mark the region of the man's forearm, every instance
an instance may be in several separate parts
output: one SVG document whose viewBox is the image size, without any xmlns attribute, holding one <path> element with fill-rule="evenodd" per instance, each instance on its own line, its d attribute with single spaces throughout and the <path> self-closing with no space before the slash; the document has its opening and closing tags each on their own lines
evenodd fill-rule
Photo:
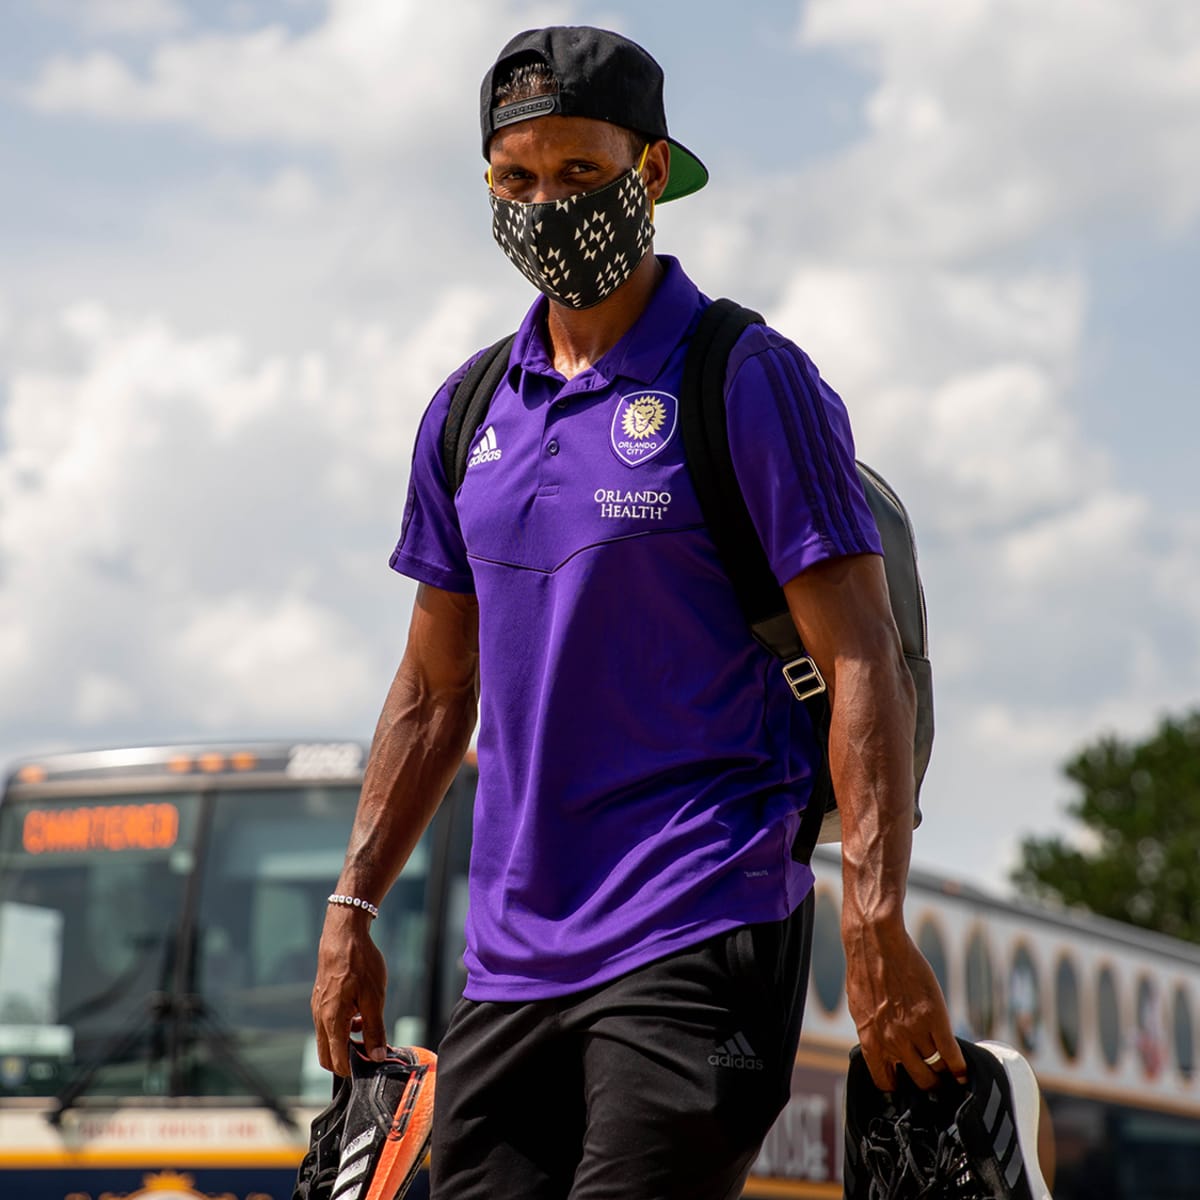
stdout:
<svg viewBox="0 0 1200 1200">
<path fill-rule="evenodd" d="M 913 802 L 912 740 L 916 694 L 899 650 L 894 653 L 839 664 L 834 690 L 829 746 L 831 777 L 841 812 L 843 876 L 843 933 L 869 925 L 901 925 L 911 845 Z"/>
<path fill-rule="evenodd" d="M 402 664 L 391 686 L 376 728 L 344 866 L 336 889 L 378 903 L 395 880 L 432 817 L 463 760 L 476 721 L 477 699 L 473 680 L 454 689 L 431 690 L 416 673 Z"/>
<path fill-rule="evenodd" d="M 912 750 L 916 705 L 915 692 L 891 614 L 882 561 L 871 555 L 819 564 L 784 585 L 797 628 L 829 684 L 832 709 L 828 761 L 841 815 L 843 874 L 842 938 L 846 952 L 846 996 L 873 1079 L 884 1091 L 895 1087 L 897 1063 L 922 1087 L 937 1081 L 927 1059 L 935 1049 L 955 1076 L 964 1080 L 966 1070 L 936 978 L 905 928 L 903 909 L 911 848 L 914 787 Z"/>
</svg>

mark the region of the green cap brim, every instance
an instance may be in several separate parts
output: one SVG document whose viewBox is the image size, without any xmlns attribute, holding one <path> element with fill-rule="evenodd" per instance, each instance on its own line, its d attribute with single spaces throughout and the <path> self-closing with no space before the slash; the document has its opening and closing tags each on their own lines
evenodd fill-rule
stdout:
<svg viewBox="0 0 1200 1200">
<path fill-rule="evenodd" d="M 673 139 L 667 138 L 671 148 L 669 174 L 667 183 L 663 193 L 657 201 L 661 204 L 691 194 L 703 188 L 708 181 L 709 175 L 707 169 L 697 157 Z"/>
</svg>

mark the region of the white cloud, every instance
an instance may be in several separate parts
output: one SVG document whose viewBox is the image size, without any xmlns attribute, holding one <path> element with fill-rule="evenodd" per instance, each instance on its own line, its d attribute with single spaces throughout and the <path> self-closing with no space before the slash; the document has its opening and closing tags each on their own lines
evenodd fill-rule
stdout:
<svg viewBox="0 0 1200 1200">
<path fill-rule="evenodd" d="M 296 356 L 256 356 L 235 336 L 184 338 L 160 318 L 120 319 L 98 304 L 73 305 L 34 337 L 18 320 L 6 347 L 16 353 L 0 421 L 0 723 L 39 742 L 70 724 L 86 730 L 208 729 L 367 728 L 398 656 L 407 588 L 387 572 L 387 556 L 398 532 L 413 438 L 419 418 L 437 382 L 481 340 L 476 324 L 490 312 L 490 301 L 465 289 L 434 299 L 423 322 L 410 329 L 345 325 L 325 349 Z"/>
<path fill-rule="evenodd" d="M 1077 503 L 1068 509 L 1014 531 L 1008 536 L 999 568 L 1019 588 L 1065 586 L 1081 595 L 1092 595 L 1091 583 L 1107 583 L 1114 566 L 1121 574 L 1135 561 L 1130 551 L 1137 550 L 1136 559 L 1141 566 L 1150 516 L 1145 498 L 1113 491 L 1077 491 Z M 1087 578 L 1098 571 L 1101 580 Z"/>
<path fill-rule="evenodd" d="M 922 463 L 947 486 L 944 502 L 950 510 L 938 524 L 968 535 L 980 525 L 1011 521 L 1072 503 L 1095 480 L 1098 455 L 1078 438 L 1046 374 L 1030 364 L 1018 361 L 991 365 L 950 380 L 908 417 L 919 421 L 922 408 L 926 419 L 920 450 Z"/>
<path fill-rule="evenodd" d="M 278 220 L 295 221 L 311 221 L 320 208 L 322 198 L 320 184 L 309 171 L 293 166 L 277 172 L 259 192 L 258 201 L 265 215 Z"/>
<path fill-rule="evenodd" d="M 834 203 L 850 203 L 848 218 L 867 236 L 862 252 L 961 255 L 1012 244 L 1052 225 L 1124 212 L 1151 213 L 1168 229 L 1189 226 L 1200 212 L 1200 178 L 1194 168 L 1194 132 L 1200 121 L 1200 15 L 1190 0 L 1155 0 L 1142 4 L 1065 0 L 1049 5 L 1030 0 L 969 0 L 949 6 L 934 0 L 813 0 L 802 8 L 801 45 L 858 54 L 879 77 L 867 104 L 868 137 L 821 178 Z"/>
<path fill-rule="evenodd" d="M 870 266 L 810 263 L 803 252 L 785 249 L 782 258 L 790 267 L 768 316 L 782 328 L 793 333 L 837 385 L 854 396 L 900 382 L 932 388 L 958 373 L 979 368 L 981 364 L 1018 358 L 1034 363 L 1063 383 L 1070 379 L 1082 332 L 1086 303 L 1086 284 L 1077 272 L 948 269 L 930 265 Z"/>
<path fill-rule="evenodd" d="M 278 24 L 237 33 L 199 34 L 162 43 L 151 55 L 143 72 L 108 50 L 77 56 L 58 55 L 45 62 L 27 91 L 27 101 L 41 112 L 82 114 L 116 121 L 177 123 L 229 142 L 270 141 L 386 158 L 400 142 L 410 149 L 451 139 L 458 144 L 476 112 L 479 69 L 514 30 L 565 16 L 564 4 L 521 4 L 514 0 L 466 0 L 452 8 L 407 0 L 331 0 L 325 20 L 311 30 L 295 34 Z M 421 165 L 413 162 L 409 171 L 421 175 Z"/>
<path fill-rule="evenodd" d="M 768 314 L 778 327 L 792 334 L 812 355 L 823 375 L 848 402 L 861 455 L 885 471 L 893 463 L 915 512 L 925 513 L 925 526 L 943 536 L 971 535 L 1071 502 L 1072 497 L 1101 480 L 1107 467 L 1096 449 L 1083 441 L 1068 406 L 1083 323 L 1085 287 L 1077 275 L 1020 274 L 918 269 L 910 266 L 881 269 L 818 267 L 797 270 Z"/>
<path fill-rule="evenodd" d="M 78 678 L 75 689 L 75 705 L 71 716 L 83 727 L 104 727 L 137 715 L 139 708 L 137 697 L 126 680 L 107 674 L 84 670 Z"/>
<path fill-rule="evenodd" d="M 175 31 L 189 24 L 187 9 L 179 0 L 38 0 L 39 7 L 51 14 L 71 21 L 87 32 L 97 34 L 134 35 L 156 35 Z"/>
<path fill-rule="evenodd" d="M 191 682 L 190 716 L 199 728 L 220 731 L 236 728 L 292 728 L 317 724 L 336 730 L 351 711 L 361 714 L 380 696 L 379 687 L 385 664 L 371 659 L 375 641 L 367 630 L 357 630 L 335 611 L 300 595 L 250 596 L 236 593 L 219 597 L 192 612 L 177 638 L 166 647 L 162 667 Z"/>
</svg>

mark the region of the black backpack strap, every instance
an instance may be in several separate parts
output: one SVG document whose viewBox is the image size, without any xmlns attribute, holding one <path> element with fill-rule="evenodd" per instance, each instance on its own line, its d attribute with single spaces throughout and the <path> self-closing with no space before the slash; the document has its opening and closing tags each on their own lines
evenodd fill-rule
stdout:
<svg viewBox="0 0 1200 1200">
<path fill-rule="evenodd" d="M 821 755 L 810 798 L 793 846 L 793 858 L 809 862 L 826 811 L 835 807 L 826 751 L 830 713 L 824 682 L 806 653 L 792 620 L 782 588 L 774 576 L 747 507 L 732 463 L 726 416 L 726 379 L 729 354 L 745 329 L 764 318 L 728 299 L 718 299 L 703 312 L 693 333 L 685 361 L 679 419 L 688 469 L 707 526 L 754 638 L 784 663 L 784 673 L 795 695 L 806 704 Z"/>
<path fill-rule="evenodd" d="M 748 510 L 734 470 L 727 432 L 725 387 L 728 356 L 748 325 L 764 321 L 760 315 L 722 298 L 711 304 L 703 313 L 692 337 L 684 367 L 680 427 L 690 474 L 709 531 L 752 631 L 761 640 L 760 625 L 787 611 L 783 593 L 770 568 Z"/>
<path fill-rule="evenodd" d="M 483 351 L 467 371 L 452 395 L 443 430 L 442 447 L 443 469 L 452 493 L 456 493 L 464 478 L 471 445 L 479 426 L 485 417 L 493 395 L 508 367 L 509 356 L 516 334 L 501 339 Z"/>
</svg>

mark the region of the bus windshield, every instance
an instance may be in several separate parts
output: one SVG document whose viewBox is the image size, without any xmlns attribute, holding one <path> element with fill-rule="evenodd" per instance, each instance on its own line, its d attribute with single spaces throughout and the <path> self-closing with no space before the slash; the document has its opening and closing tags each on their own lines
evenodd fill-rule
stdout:
<svg viewBox="0 0 1200 1200">
<path fill-rule="evenodd" d="M 203 790 L 10 798 L 0 810 L 0 1096 L 55 1096 L 72 1087 L 89 1096 L 267 1096 L 325 1101 L 330 1079 L 316 1061 L 309 1000 L 326 901 L 340 867 L 358 794 L 353 784 L 308 783 L 290 786 Z M 420 1036 L 428 847 L 423 842 L 409 862 L 372 931 L 389 964 L 388 1031 L 393 1040 L 410 1043 Z"/>
</svg>

